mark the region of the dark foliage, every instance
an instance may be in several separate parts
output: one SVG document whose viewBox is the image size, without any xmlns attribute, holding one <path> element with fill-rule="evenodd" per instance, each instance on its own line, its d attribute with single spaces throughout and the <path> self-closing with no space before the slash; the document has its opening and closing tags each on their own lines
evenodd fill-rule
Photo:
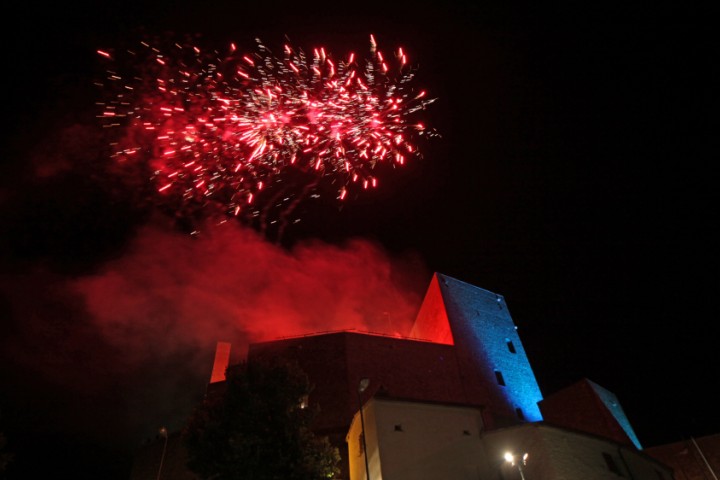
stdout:
<svg viewBox="0 0 720 480">
<path fill-rule="evenodd" d="M 238 479 L 249 480 L 314 480 L 334 477 L 338 472 L 339 453 L 326 439 L 317 436 L 309 429 L 316 411 L 305 407 L 311 388 L 307 375 L 296 365 L 277 360 L 245 362 L 228 370 L 224 390 L 210 392 L 192 414 L 183 433 L 184 441 L 189 453 L 188 468 L 203 479 L 224 480 Z"/>
</svg>

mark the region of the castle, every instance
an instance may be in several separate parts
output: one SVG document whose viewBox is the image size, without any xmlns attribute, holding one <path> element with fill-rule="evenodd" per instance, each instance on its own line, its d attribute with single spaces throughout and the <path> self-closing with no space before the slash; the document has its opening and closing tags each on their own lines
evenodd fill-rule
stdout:
<svg viewBox="0 0 720 480">
<path fill-rule="evenodd" d="M 297 361 L 315 387 L 308 401 L 322 410 L 314 426 L 315 433 L 328 437 L 341 453 L 341 478 L 347 480 L 383 480 L 498 479 L 545 480 L 566 478 L 603 479 L 623 477 L 638 480 L 674 480 L 672 468 L 645 453 L 615 394 L 586 378 L 552 395 L 543 396 L 503 296 L 442 274 L 434 273 L 411 331 L 403 338 L 346 331 L 326 333 L 251 344 L 247 356 L 248 362 L 270 356 Z M 219 343 L 209 387 L 222 384 L 229 360 L 229 345 Z M 131 480 L 149 478 L 158 457 L 157 448 L 136 464 Z M 194 478 L 182 469 L 183 452 L 176 439 L 170 457 L 174 457 L 175 478 Z"/>
</svg>

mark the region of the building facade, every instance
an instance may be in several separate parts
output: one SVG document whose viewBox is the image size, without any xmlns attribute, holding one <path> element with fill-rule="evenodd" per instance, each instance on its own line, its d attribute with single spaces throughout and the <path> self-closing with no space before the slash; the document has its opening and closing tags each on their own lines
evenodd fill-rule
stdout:
<svg viewBox="0 0 720 480">
<path fill-rule="evenodd" d="M 582 479 L 596 480 L 622 478 L 640 480 L 673 480 L 672 470 L 656 459 L 643 453 L 632 445 L 624 445 L 604 437 L 552 425 L 545 422 L 532 422 L 489 430 L 482 423 L 482 417 L 477 409 L 455 405 L 444 405 L 402 401 L 389 398 L 375 397 L 364 406 L 362 418 L 359 412 L 354 419 L 347 437 L 351 480 L 444 480 L 513 479 L 538 480 Z M 365 452 L 367 457 L 370 476 L 366 475 Z M 505 459 L 510 453 L 512 461 Z"/>
<path fill-rule="evenodd" d="M 695 438 L 691 437 L 677 442 L 646 448 L 644 452 L 673 468 L 675 480 L 718 480 L 720 473 L 720 434 L 713 434 Z"/>
</svg>

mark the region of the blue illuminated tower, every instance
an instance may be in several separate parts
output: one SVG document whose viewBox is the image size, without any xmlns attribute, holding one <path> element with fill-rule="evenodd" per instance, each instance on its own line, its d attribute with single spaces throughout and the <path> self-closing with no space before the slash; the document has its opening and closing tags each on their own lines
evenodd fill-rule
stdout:
<svg viewBox="0 0 720 480">
<path fill-rule="evenodd" d="M 416 337 L 454 345 L 459 366 L 468 398 L 479 400 L 487 409 L 495 426 L 509 423 L 542 421 L 542 417 L 538 404 L 543 398 L 538 384 L 503 296 L 477 287 L 442 274 L 435 273 L 428 289 L 411 334 Z"/>
</svg>

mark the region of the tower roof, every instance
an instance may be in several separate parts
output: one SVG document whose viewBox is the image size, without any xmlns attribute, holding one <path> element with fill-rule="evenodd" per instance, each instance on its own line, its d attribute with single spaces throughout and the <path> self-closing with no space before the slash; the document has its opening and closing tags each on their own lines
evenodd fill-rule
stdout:
<svg viewBox="0 0 720 480">
<path fill-rule="evenodd" d="M 613 393 L 588 379 L 584 378 L 574 384 L 550 395 L 540 402 L 540 408 L 546 421 L 557 425 L 584 431 L 610 438 L 620 443 L 633 445 L 638 449 L 643 449 L 617 398 Z"/>
</svg>

